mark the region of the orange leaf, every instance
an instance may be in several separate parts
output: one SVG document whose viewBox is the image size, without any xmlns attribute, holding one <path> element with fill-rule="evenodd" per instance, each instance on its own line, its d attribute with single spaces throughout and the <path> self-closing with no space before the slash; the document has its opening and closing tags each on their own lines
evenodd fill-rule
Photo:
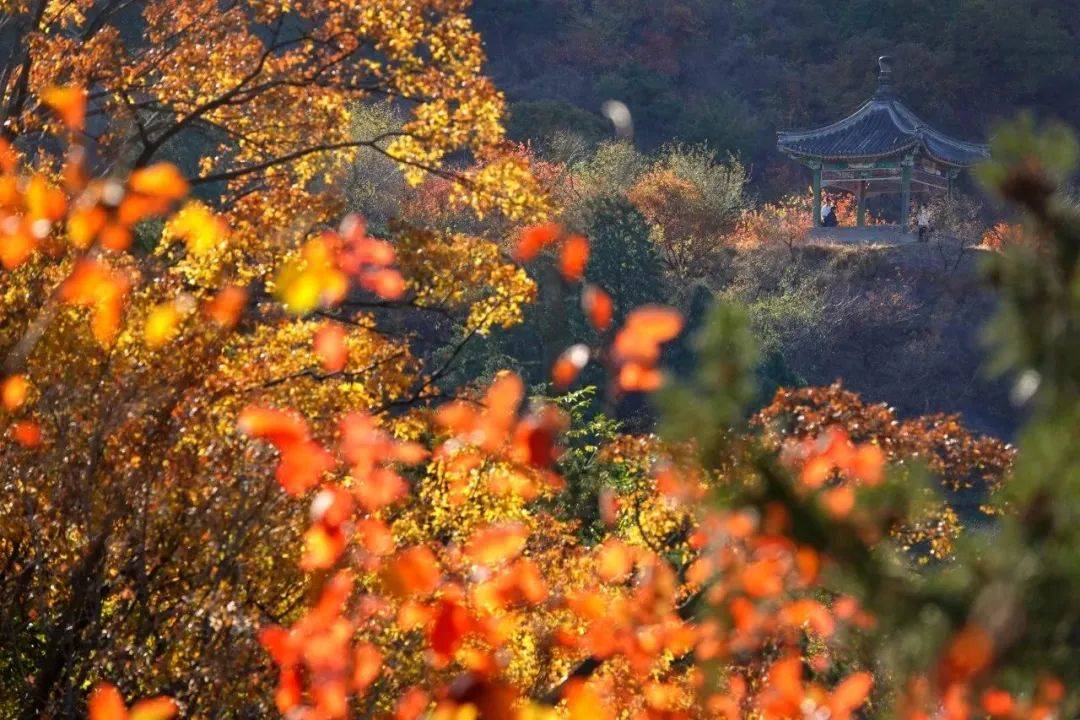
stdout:
<svg viewBox="0 0 1080 720">
<path fill-rule="evenodd" d="M 295 665 L 299 659 L 299 648 L 288 631 L 278 626 L 271 626 L 261 629 L 258 635 L 258 641 L 270 654 L 276 664 L 283 666 Z"/>
<path fill-rule="evenodd" d="M 15 423 L 11 426 L 11 433 L 14 440 L 20 445 L 26 448 L 36 448 L 42 443 L 42 433 L 40 425 L 37 422 L 29 420 L 22 420 Z"/>
<path fill-rule="evenodd" d="M 221 328 L 230 329 L 236 326 L 247 300 L 247 291 L 243 288 L 234 285 L 230 285 L 223 288 L 206 304 L 205 311 L 208 317 Z"/>
<path fill-rule="evenodd" d="M 25 375 L 18 374 L 10 376 L 4 380 L 0 393 L 3 406 L 9 411 L 13 411 L 20 407 L 25 401 L 30 388 L 30 384 Z"/>
<path fill-rule="evenodd" d="M 991 639 L 985 631 L 976 626 L 968 626 L 955 635 L 949 643 L 944 659 L 947 667 L 956 677 L 964 679 L 972 677 L 987 667 L 992 657 L 993 651 L 993 644 Z"/>
<path fill-rule="evenodd" d="M 97 684 L 91 694 L 88 701 L 88 708 L 89 720 L 128 720 L 128 713 L 122 697 L 118 689 L 111 684 L 102 682 Z"/>
<path fill-rule="evenodd" d="M 301 683 L 299 673 L 294 667 L 281 668 L 278 684 L 275 693 L 275 705 L 280 713 L 287 714 L 301 703 L 302 695 Z"/>
<path fill-rule="evenodd" d="M 280 450 L 292 444 L 306 441 L 309 437 L 307 424 L 301 417 L 293 413 L 259 406 L 249 406 L 240 412 L 237 422 L 238 429 L 248 436 L 266 440 L 274 445 Z"/>
<path fill-rule="evenodd" d="M 992 716 L 998 717 L 1011 715 L 1015 708 L 1015 703 L 1011 695 L 1007 692 L 1003 690 L 990 688 L 986 690 L 981 697 L 981 703 L 984 710 Z"/>
<path fill-rule="evenodd" d="M 613 345 L 613 352 L 617 360 L 651 363 L 659 358 L 659 345 L 675 338 L 683 328 L 683 319 L 680 313 L 672 308 L 654 305 L 647 305 L 635 309 L 628 316 Z"/>
<path fill-rule="evenodd" d="M 26 191 L 26 205 L 27 213 L 31 221 L 41 220 L 56 221 L 64 216 L 67 205 L 67 198 L 61 189 L 52 185 L 39 175 L 34 175 L 29 181 Z M 33 233 L 39 237 L 44 236 L 35 229 Z"/>
<path fill-rule="evenodd" d="M 855 710 L 862 706 L 867 700 L 874 683 L 871 673 L 863 671 L 848 676 L 834 689 L 829 698 L 830 717 L 839 720 L 847 720 Z"/>
<path fill-rule="evenodd" d="M 174 164 L 162 162 L 133 171 L 127 183 L 132 191 L 151 197 L 167 200 L 175 200 L 184 197 L 188 191 L 188 184 Z"/>
<path fill-rule="evenodd" d="M 352 516 L 353 508 L 353 499 L 351 494 L 344 488 L 337 486 L 329 486 L 323 488 L 316 496 L 312 502 L 311 509 L 311 516 L 314 521 L 326 524 L 331 527 L 340 527 Z"/>
<path fill-rule="evenodd" d="M 109 345 L 119 328 L 122 304 L 130 287 L 127 277 L 113 269 L 103 262 L 95 260 L 80 260 L 60 288 L 59 297 L 64 302 L 93 309 L 92 330 L 95 337 L 101 345 Z"/>
<path fill-rule="evenodd" d="M 427 693 L 417 687 L 413 687 L 408 690 L 399 698 L 394 710 L 394 720 L 416 720 L 427 707 L 429 703 L 430 699 Z"/>
<path fill-rule="evenodd" d="M 782 608 L 781 615 L 784 621 L 793 626 L 798 627 L 809 624 L 812 630 L 819 635 L 825 637 L 831 636 L 835 628 L 835 624 L 829 612 L 822 604 L 810 599 L 802 599 L 791 602 Z"/>
<path fill-rule="evenodd" d="M 514 373 L 504 372 L 497 377 L 488 390 L 485 399 L 488 414 L 498 423 L 508 425 L 516 415 L 524 393 L 524 385 L 520 377 Z"/>
<path fill-rule="evenodd" d="M 129 716 L 129 720 L 168 720 L 176 715 L 178 711 L 177 704 L 169 697 L 157 697 L 136 702 L 132 707 Z"/>
<path fill-rule="evenodd" d="M 611 325 L 614 312 L 612 300 L 606 292 L 594 285 L 587 285 L 583 288 L 581 298 L 582 308 L 592 326 L 599 332 L 605 332 Z"/>
<path fill-rule="evenodd" d="M 618 379 L 618 385 L 620 389 L 629 392 L 652 392 L 660 388 L 663 383 L 663 376 L 660 371 L 652 367 L 632 362 L 624 365 L 620 368 Z"/>
<path fill-rule="evenodd" d="M 821 487 L 832 475 L 834 467 L 831 461 L 826 457 L 822 455 L 818 455 L 811 458 L 804 464 L 800 473 L 800 480 L 802 484 L 811 489 L 816 489 Z"/>
<path fill-rule="evenodd" d="M 389 300 L 396 300 L 404 294 L 406 287 L 406 283 L 399 271 L 391 268 L 382 268 L 364 273 L 361 277 L 361 285 L 383 298 Z"/>
<path fill-rule="evenodd" d="M 373 684 L 380 674 L 383 656 L 380 650 L 374 645 L 370 643 L 361 643 L 356 648 L 354 655 L 353 686 L 357 692 L 363 693 Z"/>
<path fill-rule="evenodd" d="M 800 658 L 796 656 L 790 656 L 773 663 L 768 672 L 768 681 L 772 688 L 778 692 L 780 696 L 797 707 L 801 702 L 803 694 L 802 678 L 802 666 Z"/>
<path fill-rule="evenodd" d="M 558 238 L 562 231 L 558 225 L 553 223 L 527 227 L 522 230 L 517 243 L 514 256 L 517 261 L 524 262 L 534 259 L 543 248 L 552 243 Z"/>
<path fill-rule="evenodd" d="M 62 87 L 54 86 L 45 90 L 42 95 L 43 100 L 63 121 L 73 131 L 81 130 L 85 121 L 86 93 L 82 88 L 71 86 Z"/>
<path fill-rule="evenodd" d="M 282 452 L 275 476 L 277 480 L 289 495 L 299 495 L 318 484 L 322 477 L 335 466 L 334 458 L 319 444 L 313 441 L 305 441 L 286 445 Z"/>
<path fill-rule="evenodd" d="M 393 552 L 395 544 L 391 531 L 383 522 L 370 518 L 366 518 L 356 521 L 354 536 L 361 546 L 366 550 L 376 556 L 385 556 Z"/>
<path fill-rule="evenodd" d="M 879 484 L 883 480 L 885 458 L 881 448 L 873 444 L 863 444 L 857 448 L 855 455 L 851 462 L 850 471 L 852 476 L 871 486 Z"/>
<path fill-rule="evenodd" d="M 127 249 L 131 245 L 132 237 L 130 230 L 121 224 L 109 223 L 102 228 L 99 234 L 99 240 L 102 246 L 110 250 L 119 252 Z"/>
<path fill-rule="evenodd" d="M 340 372 L 346 365 L 348 358 L 348 350 L 345 342 L 346 338 L 346 333 L 343 327 L 336 323 L 328 323 L 320 327 L 315 336 L 313 345 L 316 353 L 319 357 L 325 370 L 332 373 Z"/>
<path fill-rule="evenodd" d="M 560 256 L 560 269 L 565 279 L 573 283 L 580 280 L 583 275 L 589 259 L 589 241 L 581 235 L 570 235 L 563 244 Z"/>
<path fill-rule="evenodd" d="M 325 569 L 334 565 L 345 549 L 345 538 L 340 528 L 329 526 L 323 523 L 317 523 L 308 528 L 304 535 L 304 553 L 300 561 L 301 568 L 308 571 L 316 569 Z"/>
<path fill-rule="evenodd" d="M 599 509 L 601 518 L 606 525 L 613 526 L 617 522 L 620 504 L 619 498 L 614 490 L 609 487 L 604 487 L 600 492 L 598 498 Z"/>
<path fill-rule="evenodd" d="M 633 567 L 633 556 L 629 547 L 623 542 L 613 539 L 609 539 L 602 544 L 598 550 L 596 567 L 598 576 L 604 581 L 610 583 L 620 582 L 626 579 Z"/>
<path fill-rule="evenodd" d="M 98 206 L 87 208 L 82 208 L 74 210 L 67 219 L 67 229 L 68 237 L 72 244 L 81 249 L 88 248 L 94 241 L 105 226 L 107 221 L 107 215 L 104 209 Z"/>
<path fill-rule="evenodd" d="M 408 492 L 408 484 L 395 472 L 386 468 L 376 468 L 368 473 L 354 478 L 353 491 L 361 507 L 370 512 L 374 512 L 395 502 L 405 497 Z"/>
<path fill-rule="evenodd" d="M 580 372 L 589 361 L 590 353 L 588 346 L 579 342 L 564 350 L 554 364 L 552 370 L 552 379 L 557 388 L 566 388 L 575 380 Z"/>
<path fill-rule="evenodd" d="M 37 249 L 38 241 L 24 227 L 20 227 L 9 233 L 4 233 L 0 238 L 0 261 L 7 270 L 15 269 L 24 263 L 33 253 Z"/>
<path fill-rule="evenodd" d="M 596 690 L 582 680 L 575 678 L 566 684 L 563 690 L 563 697 L 566 702 L 567 711 L 569 720 L 611 720 L 614 716 L 611 705 L 602 701 Z"/>
<path fill-rule="evenodd" d="M 778 595 L 783 589 L 783 585 L 779 563 L 771 559 L 763 559 L 747 564 L 739 576 L 744 590 L 750 595 L 756 597 L 772 597 Z"/>
<path fill-rule="evenodd" d="M 471 562 L 483 565 L 494 565 L 516 557 L 525 547 L 530 532 L 522 523 L 512 522 L 488 526 L 475 531 L 470 539 L 465 552 Z"/>
<path fill-rule="evenodd" d="M 839 518 L 846 517 L 855 506 L 855 493 L 853 488 L 845 485 L 837 487 L 824 491 L 821 495 L 821 503 L 828 513 L 835 518 Z"/>
<path fill-rule="evenodd" d="M 435 591 L 440 580 L 440 571 L 435 557 L 431 550 L 423 546 L 415 546 L 401 552 L 393 561 L 384 576 L 391 589 L 401 595 L 428 595 Z"/>
</svg>

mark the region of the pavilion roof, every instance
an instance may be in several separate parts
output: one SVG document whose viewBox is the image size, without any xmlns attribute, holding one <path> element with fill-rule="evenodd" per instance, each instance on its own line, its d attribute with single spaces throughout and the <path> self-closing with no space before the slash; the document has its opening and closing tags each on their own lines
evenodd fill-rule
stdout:
<svg viewBox="0 0 1080 720">
<path fill-rule="evenodd" d="M 840 121 L 820 128 L 803 131 L 783 131 L 778 134 L 778 148 L 792 157 L 822 160 L 863 161 L 885 159 L 904 155 L 919 148 L 926 156 L 942 164 L 960 167 L 968 167 L 986 158 L 989 152 L 986 145 L 962 141 L 951 137 L 929 126 L 894 96 L 891 89 L 889 59 L 884 57 L 879 60 L 880 68 L 878 92 L 850 116 Z"/>
</svg>

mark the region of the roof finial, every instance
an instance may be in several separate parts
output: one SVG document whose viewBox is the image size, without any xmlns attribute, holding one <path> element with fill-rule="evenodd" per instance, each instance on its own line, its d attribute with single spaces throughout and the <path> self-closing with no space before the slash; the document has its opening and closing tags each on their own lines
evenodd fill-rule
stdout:
<svg viewBox="0 0 1080 720">
<path fill-rule="evenodd" d="M 891 75 L 892 73 L 892 56 L 884 55 L 879 57 L 878 62 L 879 69 L 878 80 L 878 88 L 875 97 L 879 99 L 887 99 L 892 97 Z"/>
</svg>

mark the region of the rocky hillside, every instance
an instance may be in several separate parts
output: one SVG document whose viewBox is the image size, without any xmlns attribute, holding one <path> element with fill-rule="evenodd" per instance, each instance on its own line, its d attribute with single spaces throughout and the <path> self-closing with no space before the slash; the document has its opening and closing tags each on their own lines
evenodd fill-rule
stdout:
<svg viewBox="0 0 1080 720">
<path fill-rule="evenodd" d="M 987 377 L 987 352 L 981 329 L 995 311 L 995 296 L 978 271 L 986 251 L 937 242 L 883 248 L 827 247 L 804 248 L 789 260 L 813 289 L 813 311 L 802 328 L 781 327 L 776 344 L 787 370 L 808 384 L 827 384 L 839 380 L 868 400 L 885 401 L 906 416 L 935 412 L 959 412 L 972 429 L 1011 439 L 1021 418 L 1009 400 L 1009 382 Z M 758 323 L 768 328 L 767 316 Z"/>
</svg>

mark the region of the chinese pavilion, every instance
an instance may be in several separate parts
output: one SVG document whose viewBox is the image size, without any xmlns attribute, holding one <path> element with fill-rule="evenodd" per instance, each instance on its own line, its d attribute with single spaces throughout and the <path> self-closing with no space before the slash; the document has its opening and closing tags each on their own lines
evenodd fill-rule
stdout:
<svg viewBox="0 0 1080 720">
<path fill-rule="evenodd" d="M 896 98 L 891 87 L 891 60 L 887 55 L 879 59 L 879 83 L 875 95 L 847 118 L 821 128 L 804 131 L 783 131 L 778 134 L 778 149 L 786 155 L 810 168 L 813 173 L 814 210 L 815 226 L 819 222 L 823 187 L 839 189 L 854 194 L 857 204 L 857 224 L 865 225 L 865 199 L 873 195 L 900 193 L 900 227 L 905 229 L 912 192 L 948 191 L 960 171 L 988 157 L 987 146 L 954 139 L 930 127 Z"/>
</svg>

